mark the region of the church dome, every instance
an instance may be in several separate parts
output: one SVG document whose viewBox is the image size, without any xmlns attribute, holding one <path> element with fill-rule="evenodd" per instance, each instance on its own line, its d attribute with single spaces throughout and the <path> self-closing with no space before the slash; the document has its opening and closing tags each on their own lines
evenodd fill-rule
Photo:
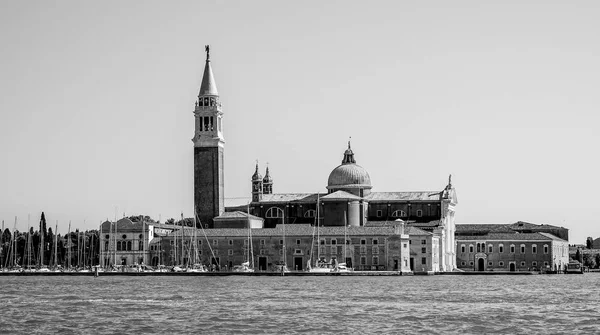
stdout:
<svg viewBox="0 0 600 335">
<path fill-rule="evenodd" d="M 371 182 L 370 177 L 367 171 L 362 167 L 354 163 L 350 163 L 348 164 L 343 164 L 335 168 L 330 174 L 328 180 L 328 188 L 334 187 L 335 188 L 341 188 L 345 186 L 355 186 L 371 187 Z"/>
<path fill-rule="evenodd" d="M 346 189 L 369 189 L 372 187 L 370 177 L 367 171 L 355 162 L 354 155 L 348 142 L 348 148 L 344 153 L 344 158 L 341 164 L 332 171 L 329 176 L 327 189 L 331 190 Z"/>
</svg>

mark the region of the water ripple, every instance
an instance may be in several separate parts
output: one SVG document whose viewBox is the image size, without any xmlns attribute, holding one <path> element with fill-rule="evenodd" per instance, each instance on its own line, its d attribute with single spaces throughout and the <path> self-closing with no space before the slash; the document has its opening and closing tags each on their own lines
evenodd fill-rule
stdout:
<svg viewBox="0 0 600 335">
<path fill-rule="evenodd" d="M 600 314 L 600 274 L 586 274 L 582 276 L 480 276 L 378 277 L 102 277 L 0 277 L 2 292 L 0 299 L 0 333 L 15 334 L 84 334 L 141 333 L 145 334 L 186 333 L 228 334 L 249 333 L 430 333 L 435 334 L 462 333 L 599 333 L 598 318 Z"/>
</svg>

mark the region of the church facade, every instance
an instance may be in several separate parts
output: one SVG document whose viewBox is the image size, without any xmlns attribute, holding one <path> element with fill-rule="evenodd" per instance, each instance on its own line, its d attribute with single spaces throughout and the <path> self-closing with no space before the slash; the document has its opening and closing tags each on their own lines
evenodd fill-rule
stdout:
<svg viewBox="0 0 600 335">
<path fill-rule="evenodd" d="M 281 226 L 299 225 L 340 232 L 351 229 L 356 241 L 361 242 L 360 234 L 369 235 L 369 229 L 390 232 L 390 237 L 399 236 L 397 226 L 402 225 L 402 230 L 408 232 L 413 231 L 430 237 L 417 239 L 423 246 L 408 246 L 402 255 L 398 254 L 396 269 L 405 271 L 410 265 L 410 269 L 423 269 L 429 271 L 451 271 L 456 268 L 456 261 L 454 233 L 455 228 L 454 215 L 457 203 L 456 193 L 450 179 L 446 186 L 436 191 L 404 192 L 373 192 L 369 174 L 364 168 L 357 164 L 349 141 L 340 165 L 334 168 L 330 174 L 324 193 L 273 193 L 274 183 L 268 167 L 263 178 L 257 164 L 251 179 L 252 187 L 252 201 L 249 206 L 224 208 L 224 170 L 223 163 L 225 144 L 223 132 L 223 112 L 214 78 L 207 45 L 207 57 L 199 95 L 194 108 L 195 128 L 193 140 L 194 146 L 194 199 L 196 215 L 203 227 L 214 229 L 214 233 L 221 231 L 231 233 L 231 229 L 244 229 L 247 218 L 237 221 L 225 212 L 242 211 L 262 220 L 262 227 L 252 229 L 254 237 L 262 234 L 255 229 L 274 230 Z M 380 270 L 379 258 L 368 257 L 372 262 L 375 258 L 378 264 L 359 264 L 365 267 L 374 266 Z M 311 229 L 296 229 L 297 233 L 307 231 L 307 238 L 312 239 Z M 329 236 L 339 241 L 345 241 L 343 236 Z M 295 259 L 283 259 L 284 263 L 293 264 Z M 386 262 L 384 268 L 388 269 L 393 262 Z M 376 240 L 387 241 L 383 235 Z M 378 250 L 387 246 L 378 244 Z M 356 260 L 348 260 L 357 265 Z M 392 227 L 387 230 L 382 227 Z"/>
</svg>

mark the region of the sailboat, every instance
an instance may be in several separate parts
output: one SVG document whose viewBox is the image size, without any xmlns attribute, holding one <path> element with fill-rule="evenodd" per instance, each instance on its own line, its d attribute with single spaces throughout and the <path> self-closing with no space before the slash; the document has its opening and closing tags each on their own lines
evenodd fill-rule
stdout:
<svg viewBox="0 0 600 335">
<path fill-rule="evenodd" d="M 248 230 L 247 241 L 246 245 L 248 249 L 246 260 L 245 262 L 238 266 L 234 266 L 233 271 L 236 272 L 248 272 L 246 273 L 254 272 L 254 267 L 252 241 L 251 225 L 250 222 L 249 203 L 247 209 L 247 224 Z"/>
<path fill-rule="evenodd" d="M 190 245 L 188 251 L 188 263 L 191 261 L 192 265 L 187 267 L 185 271 L 188 272 L 205 272 L 207 271 L 203 265 L 198 262 L 197 233 L 197 229 L 198 225 L 196 219 L 196 215 L 194 215 L 194 231 L 193 235 L 190 235 Z"/>
<path fill-rule="evenodd" d="M 317 233 L 317 257 L 315 261 L 315 266 L 311 268 L 311 261 L 309 258 L 309 266 L 307 271 L 313 273 L 328 273 L 333 271 L 332 265 L 325 262 L 320 259 L 320 251 L 321 247 L 320 242 L 320 233 L 319 206 L 320 208 L 319 201 L 319 194 L 317 194 L 316 216 L 315 219 L 316 224 L 315 225 Z M 314 241 L 314 231 L 313 233 L 313 243 Z"/>
</svg>

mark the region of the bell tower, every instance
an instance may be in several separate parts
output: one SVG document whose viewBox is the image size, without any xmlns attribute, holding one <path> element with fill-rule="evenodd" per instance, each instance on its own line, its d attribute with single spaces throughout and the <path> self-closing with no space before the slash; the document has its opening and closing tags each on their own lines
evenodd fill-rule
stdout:
<svg viewBox="0 0 600 335">
<path fill-rule="evenodd" d="M 205 47 L 206 53 L 206 61 L 198 99 L 195 105 L 194 113 L 195 121 L 195 129 L 193 141 L 194 145 L 194 198 L 195 210 L 201 223 L 210 228 L 214 228 L 213 218 L 220 215 L 224 212 L 224 142 L 222 121 L 223 115 L 222 108 L 212 70 L 210 60 L 210 45 Z"/>
</svg>

